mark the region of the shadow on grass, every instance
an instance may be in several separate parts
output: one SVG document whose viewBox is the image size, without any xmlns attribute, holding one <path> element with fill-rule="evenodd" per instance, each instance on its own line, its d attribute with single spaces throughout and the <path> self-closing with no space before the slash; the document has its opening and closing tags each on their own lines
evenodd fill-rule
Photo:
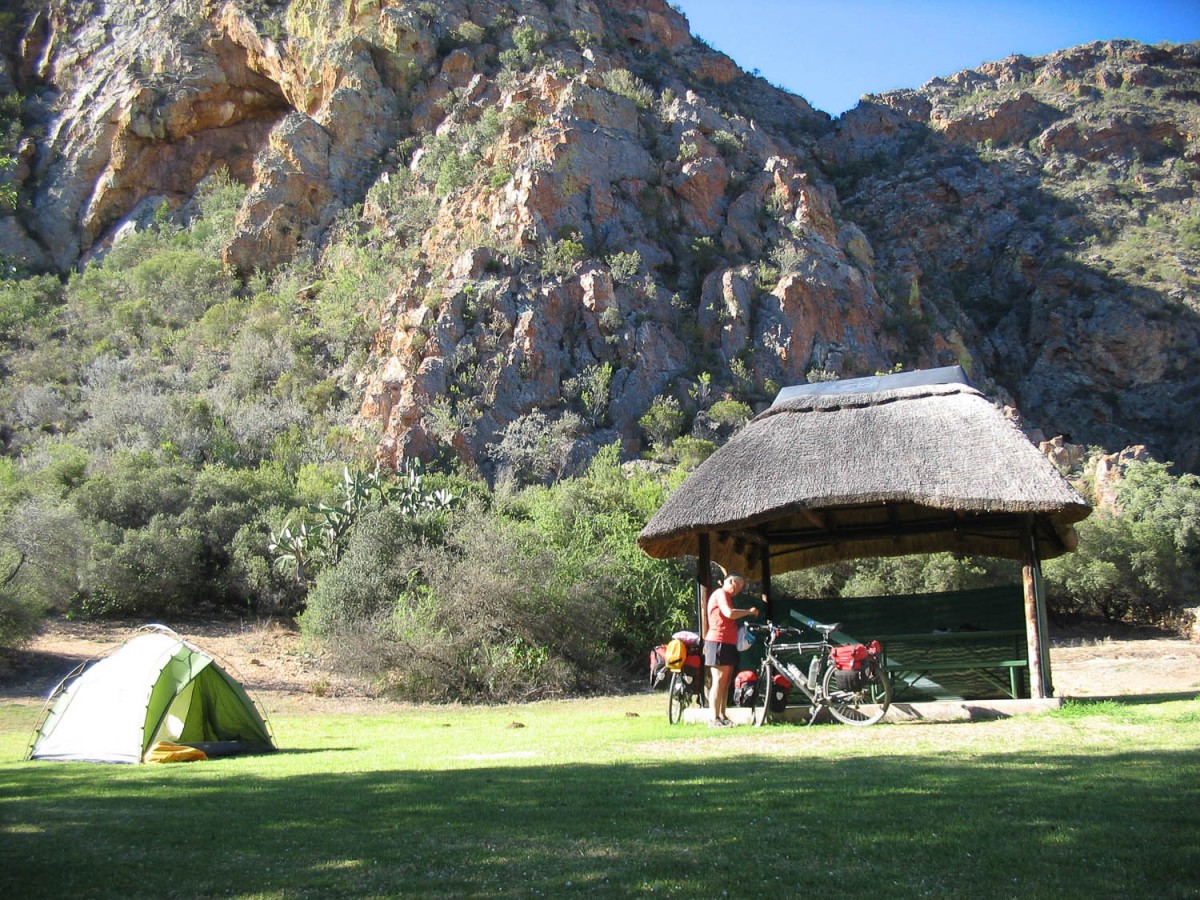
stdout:
<svg viewBox="0 0 1200 900">
<path fill-rule="evenodd" d="M 1189 751 L 1040 756 L 994 753 L 951 760 L 920 757 L 780 758 L 748 753 L 745 758 L 558 766 L 534 765 L 439 771 L 318 772 L 277 778 L 243 771 L 235 761 L 171 770 L 30 764 L 0 787 L 0 833 L 5 861 L 0 884 L 12 896 L 110 896 L 313 895 L 638 893 L 682 888 L 696 897 L 847 890 L 847 881 L 904 895 L 967 896 L 1128 896 L 1152 890 L 1162 896 L 1192 896 L 1200 874 L 1195 848 L 1200 832 L 1200 753 Z"/>
</svg>

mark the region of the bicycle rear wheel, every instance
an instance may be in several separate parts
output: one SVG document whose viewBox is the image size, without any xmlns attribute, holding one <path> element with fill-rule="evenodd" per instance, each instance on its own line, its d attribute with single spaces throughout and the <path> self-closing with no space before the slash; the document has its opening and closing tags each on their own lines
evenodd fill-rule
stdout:
<svg viewBox="0 0 1200 900">
<path fill-rule="evenodd" d="M 858 688 L 851 690 L 839 688 L 836 674 L 837 670 L 832 664 L 826 671 L 821 685 L 831 713 L 840 722 L 852 725 L 873 725 L 882 720 L 891 702 L 892 688 L 885 670 L 872 659 L 868 659 L 864 664 Z"/>
<path fill-rule="evenodd" d="M 670 725 L 682 721 L 684 709 L 689 705 L 689 688 L 684 679 L 682 672 L 672 672 L 668 686 L 668 716 Z"/>
<path fill-rule="evenodd" d="M 760 727 L 766 724 L 770 716 L 770 705 L 772 689 L 772 681 L 775 671 L 769 662 L 764 661 L 759 673 L 758 690 L 752 712 L 752 720 L 754 725 Z"/>
</svg>

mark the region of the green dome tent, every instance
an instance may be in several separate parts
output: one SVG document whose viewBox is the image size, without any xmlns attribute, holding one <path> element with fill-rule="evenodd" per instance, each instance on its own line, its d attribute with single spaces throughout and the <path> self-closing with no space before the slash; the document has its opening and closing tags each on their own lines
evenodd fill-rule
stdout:
<svg viewBox="0 0 1200 900">
<path fill-rule="evenodd" d="M 35 731 L 27 759 L 43 760 L 139 763 L 154 743 L 163 741 L 193 746 L 210 756 L 274 751 L 275 746 L 266 720 L 242 686 L 216 663 L 214 658 L 164 626 L 150 626 L 105 658 L 81 665 L 59 684 L 48 700 Z"/>
</svg>

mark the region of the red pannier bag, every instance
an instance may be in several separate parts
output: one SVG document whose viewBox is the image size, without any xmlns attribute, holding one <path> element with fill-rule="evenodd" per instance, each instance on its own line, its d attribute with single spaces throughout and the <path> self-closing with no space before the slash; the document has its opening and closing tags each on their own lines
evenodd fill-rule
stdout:
<svg viewBox="0 0 1200 900">
<path fill-rule="evenodd" d="M 831 655 L 835 668 L 839 670 L 859 670 L 868 654 L 868 648 L 861 644 L 839 646 L 832 648 Z"/>
<path fill-rule="evenodd" d="M 758 677 L 756 673 L 750 670 L 744 670 L 739 672 L 734 681 L 733 696 L 733 703 L 739 707 L 752 707 L 757 696 L 758 684 Z"/>
</svg>

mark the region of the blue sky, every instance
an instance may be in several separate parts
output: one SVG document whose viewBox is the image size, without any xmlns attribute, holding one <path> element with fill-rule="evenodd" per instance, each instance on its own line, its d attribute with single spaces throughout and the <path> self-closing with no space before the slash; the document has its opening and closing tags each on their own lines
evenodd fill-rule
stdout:
<svg viewBox="0 0 1200 900">
<path fill-rule="evenodd" d="M 926 81 L 1016 53 L 1034 56 L 1097 40 L 1129 38 L 1149 43 L 1200 41 L 1200 0 L 948 0 L 677 0 L 673 4 L 687 15 L 693 33 L 734 59 L 746 71 L 758 70 L 764 78 L 806 98 L 813 106 L 835 116 L 856 105 L 861 94 L 921 86 Z"/>
</svg>

